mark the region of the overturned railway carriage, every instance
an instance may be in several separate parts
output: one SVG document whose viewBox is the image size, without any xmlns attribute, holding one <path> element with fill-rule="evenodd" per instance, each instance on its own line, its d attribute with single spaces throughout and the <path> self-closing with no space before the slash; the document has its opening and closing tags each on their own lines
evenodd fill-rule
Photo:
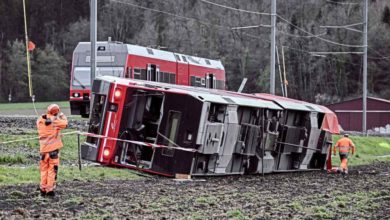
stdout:
<svg viewBox="0 0 390 220">
<path fill-rule="evenodd" d="M 96 79 L 93 85 L 93 96 L 89 130 L 90 135 L 82 146 L 82 158 L 108 165 L 126 167 L 169 176 L 177 174 L 205 175 L 253 174 L 295 170 L 324 169 L 331 140 L 331 132 L 337 132 L 334 128 L 334 114 L 319 106 L 307 103 L 295 103 L 290 100 L 275 99 L 261 94 L 253 95 L 236 93 L 220 90 L 173 85 L 162 83 L 122 79 L 114 77 L 104 76 Z"/>
</svg>

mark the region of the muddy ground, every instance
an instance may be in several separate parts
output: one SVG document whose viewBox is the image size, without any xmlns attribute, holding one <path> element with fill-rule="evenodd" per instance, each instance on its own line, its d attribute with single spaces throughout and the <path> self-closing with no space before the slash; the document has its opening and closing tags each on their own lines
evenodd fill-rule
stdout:
<svg viewBox="0 0 390 220">
<path fill-rule="evenodd" d="M 125 181 L 82 182 L 72 181 L 61 183 L 58 187 L 57 196 L 53 198 L 41 198 L 36 185 L 0 186 L 0 219 L 21 218 L 37 218 L 48 219 L 53 218 L 70 219 L 74 218 L 131 219 L 218 219 L 233 218 L 244 219 L 248 218 L 253 219 L 295 218 L 300 219 L 327 218 L 338 219 L 390 219 L 390 188 L 389 163 L 378 163 L 373 165 L 352 168 L 351 175 L 345 176 L 320 172 L 289 173 L 266 175 L 264 179 L 260 176 L 219 177 L 195 179 L 187 182 L 181 182 L 170 179 L 155 176 L 145 177 L 139 180 Z"/>
<path fill-rule="evenodd" d="M 240 176 L 196 178 L 191 181 L 183 182 L 157 176 L 139 174 L 141 178 L 137 180 L 113 180 L 86 182 L 71 180 L 59 183 L 56 198 L 42 198 L 37 190 L 38 184 L 24 184 L 13 186 L 0 186 L 0 219 L 23 219 L 27 218 L 52 219 L 189 219 L 227 219 L 231 218 L 242 219 L 316 219 L 320 218 L 341 219 L 390 219 L 390 163 L 377 163 L 375 164 L 351 168 L 350 175 L 328 174 L 322 171 L 297 173 L 271 174 L 264 177 L 258 176 Z M 35 118 L 24 118 L 0 117 L 0 134 L 23 134 L 35 128 Z M 73 128 L 83 127 L 85 122 L 76 120 L 70 123 Z"/>
<path fill-rule="evenodd" d="M 0 115 L 0 133 L 5 134 L 22 134 L 20 135 L 26 134 L 27 131 L 36 129 L 36 125 L 37 117 L 35 116 L 12 116 Z M 68 121 L 69 121 L 68 128 L 75 129 L 79 129 L 83 130 L 87 128 L 87 123 L 88 123 L 87 119 L 79 119 L 81 118 L 75 119 L 69 116 Z"/>
</svg>

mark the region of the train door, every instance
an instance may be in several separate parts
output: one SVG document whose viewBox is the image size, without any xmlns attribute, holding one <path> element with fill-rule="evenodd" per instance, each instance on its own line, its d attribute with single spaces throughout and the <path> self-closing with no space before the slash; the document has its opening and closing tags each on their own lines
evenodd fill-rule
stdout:
<svg viewBox="0 0 390 220">
<path fill-rule="evenodd" d="M 148 64 L 147 69 L 147 81 L 159 81 L 159 66 L 157 65 L 152 64 Z"/>
<path fill-rule="evenodd" d="M 209 73 L 207 73 L 205 79 L 206 77 L 206 88 L 212 88 L 212 89 L 214 88 L 215 90 L 216 86 L 216 78 L 215 74 Z"/>
<path fill-rule="evenodd" d="M 124 75 L 125 78 L 132 78 L 132 68 L 131 67 L 127 67 Z"/>
<path fill-rule="evenodd" d="M 182 57 L 181 57 L 177 54 L 175 54 L 176 61 L 176 74 L 177 84 L 184 85 L 190 85 L 190 77 L 189 73 L 190 73 L 188 62 L 187 60 L 184 60 L 184 56 Z"/>
</svg>

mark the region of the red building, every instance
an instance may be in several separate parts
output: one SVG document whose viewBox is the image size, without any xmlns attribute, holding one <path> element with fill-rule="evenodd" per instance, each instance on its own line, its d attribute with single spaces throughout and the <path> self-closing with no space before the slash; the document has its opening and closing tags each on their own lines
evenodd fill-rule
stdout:
<svg viewBox="0 0 390 220">
<path fill-rule="evenodd" d="M 354 99 L 328 105 L 327 106 L 328 108 L 335 112 L 338 118 L 339 123 L 343 130 L 348 131 L 362 131 L 362 111 L 363 107 L 362 103 L 362 97 Z M 372 129 L 376 127 L 384 127 L 390 123 L 390 100 L 383 99 L 371 97 L 367 97 L 367 129 Z"/>
</svg>

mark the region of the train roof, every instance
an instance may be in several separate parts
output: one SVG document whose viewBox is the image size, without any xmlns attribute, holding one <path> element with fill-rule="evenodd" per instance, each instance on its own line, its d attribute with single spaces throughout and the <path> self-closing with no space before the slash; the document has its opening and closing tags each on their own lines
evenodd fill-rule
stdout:
<svg viewBox="0 0 390 220">
<path fill-rule="evenodd" d="M 234 104 L 242 106 L 273 109 L 276 110 L 284 110 L 279 106 L 271 101 L 251 98 L 240 93 L 234 93 L 222 90 L 210 89 L 172 84 L 157 82 L 129 79 L 120 78 L 112 76 L 99 76 L 96 78 L 103 80 L 127 86 L 131 85 L 149 88 L 155 88 L 160 89 L 164 91 L 186 94 L 190 95 L 197 99 L 202 101 L 206 101 L 223 104 Z"/>
<path fill-rule="evenodd" d="M 189 64 L 208 68 L 224 70 L 224 66 L 220 60 L 216 60 L 205 58 L 193 56 L 157 49 L 130 44 L 124 44 L 119 42 L 97 41 L 97 47 L 99 50 L 99 46 L 108 47 L 109 53 L 127 53 L 150 58 L 159 59 L 172 62 L 188 63 Z M 90 52 L 90 42 L 79 42 L 75 49 L 75 53 L 86 52 Z"/>
<path fill-rule="evenodd" d="M 262 93 L 256 93 L 255 96 L 266 100 L 270 100 L 275 102 L 281 106 L 285 109 L 289 109 L 293 110 L 304 111 L 312 112 L 313 111 L 323 113 L 327 113 L 326 109 L 322 108 L 318 105 L 299 100 L 291 99 L 286 97 L 278 96 L 270 94 Z"/>
</svg>

